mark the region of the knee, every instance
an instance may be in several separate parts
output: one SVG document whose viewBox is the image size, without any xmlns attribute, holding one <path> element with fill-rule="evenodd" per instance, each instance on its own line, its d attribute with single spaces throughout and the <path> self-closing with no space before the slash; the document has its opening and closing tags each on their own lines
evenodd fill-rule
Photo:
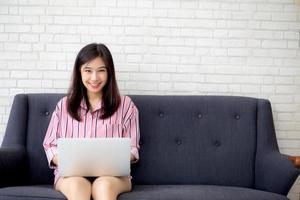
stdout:
<svg viewBox="0 0 300 200">
<path fill-rule="evenodd" d="M 80 191 L 80 193 L 85 192 L 83 193 L 90 194 L 91 192 L 91 186 L 90 182 L 86 179 L 82 177 L 73 177 L 73 180 L 69 182 L 69 186 L 68 186 L 70 190 L 71 194 L 78 194 Z"/>
<path fill-rule="evenodd" d="M 112 191 L 113 189 L 113 184 L 111 180 L 110 181 L 110 177 L 99 177 L 93 184 L 93 191 L 94 189 L 96 190 L 100 190 L 102 192 Z"/>
</svg>

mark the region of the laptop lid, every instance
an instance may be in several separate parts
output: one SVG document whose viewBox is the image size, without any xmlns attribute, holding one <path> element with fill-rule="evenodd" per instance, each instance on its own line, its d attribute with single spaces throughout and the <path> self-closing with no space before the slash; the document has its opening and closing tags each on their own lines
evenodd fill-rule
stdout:
<svg viewBox="0 0 300 200">
<path fill-rule="evenodd" d="M 64 177 L 73 176 L 95 177 L 102 176 L 126 176 L 130 175 L 130 145 L 131 143 L 130 138 L 58 138 L 58 170 L 60 175 Z"/>
</svg>

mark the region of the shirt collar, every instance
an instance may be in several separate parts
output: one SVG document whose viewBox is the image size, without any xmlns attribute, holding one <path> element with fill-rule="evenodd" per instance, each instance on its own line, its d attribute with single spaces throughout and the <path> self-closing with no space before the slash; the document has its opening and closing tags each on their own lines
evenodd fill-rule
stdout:
<svg viewBox="0 0 300 200">
<path fill-rule="evenodd" d="M 83 108 L 85 110 L 87 110 L 88 109 L 86 103 L 85 99 L 84 98 L 81 100 L 80 107 Z M 95 110 L 93 112 L 100 110 L 102 107 L 102 101 L 99 101 L 96 106 Z"/>
</svg>

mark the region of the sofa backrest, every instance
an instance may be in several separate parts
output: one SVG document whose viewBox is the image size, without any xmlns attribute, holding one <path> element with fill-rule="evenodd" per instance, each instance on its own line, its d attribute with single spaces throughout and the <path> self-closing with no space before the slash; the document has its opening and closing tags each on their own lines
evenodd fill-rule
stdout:
<svg viewBox="0 0 300 200">
<path fill-rule="evenodd" d="M 140 114 L 141 145 L 140 154 L 141 160 L 133 168 L 133 175 L 135 183 L 140 184 L 204 184 L 227 185 L 253 187 L 254 181 L 255 157 L 256 151 L 257 103 L 257 99 L 242 97 L 218 96 L 131 96 L 137 106 Z"/>
<path fill-rule="evenodd" d="M 257 105 L 258 99 L 245 97 L 221 96 L 155 96 L 133 95 L 131 97 L 139 110 L 140 128 L 141 135 L 140 144 L 140 161 L 132 166 L 132 176 L 135 184 L 208 184 L 253 187 L 255 165 L 257 129 Z M 51 116 L 56 104 L 65 94 L 29 94 L 16 96 L 13 106 L 23 108 L 22 112 L 28 113 L 16 115 L 26 117 L 26 122 L 19 121 L 16 117 L 10 116 L 8 127 L 18 123 L 26 123 L 25 127 L 20 136 L 11 136 L 5 135 L 3 142 L 4 146 L 25 143 L 28 154 L 28 176 L 31 184 L 53 184 L 53 177 L 52 172 L 48 167 L 42 144 Z"/>
</svg>

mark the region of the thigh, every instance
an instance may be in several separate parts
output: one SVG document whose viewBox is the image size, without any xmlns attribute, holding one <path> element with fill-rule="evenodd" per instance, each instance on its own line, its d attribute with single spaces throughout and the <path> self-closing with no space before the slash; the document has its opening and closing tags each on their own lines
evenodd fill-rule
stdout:
<svg viewBox="0 0 300 200">
<path fill-rule="evenodd" d="M 104 192 L 112 193 L 116 196 L 117 196 L 122 193 L 130 191 L 132 187 L 131 180 L 131 178 L 127 176 L 125 177 L 120 177 L 106 176 L 102 176 L 95 179 L 95 180 L 92 184 L 92 195 L 96 195 L 99 193 L 106 193 Z"/>
<path fill-rule="evenodd" d="M 55 189 L 58 191 L 62 192 L 65 196 L 69 198 L 72 196 L 77 195 L 84 196 L 91 195 L 91 182 L 85 178 L 83 177 L 64 177 L 66 178 L 60 177 L 55 186 Z"/>
</svg>

